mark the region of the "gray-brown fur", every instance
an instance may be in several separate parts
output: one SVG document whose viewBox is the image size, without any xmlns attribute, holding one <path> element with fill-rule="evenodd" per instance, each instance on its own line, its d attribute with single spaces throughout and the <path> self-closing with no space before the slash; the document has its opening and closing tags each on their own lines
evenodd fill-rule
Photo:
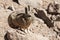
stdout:
<svg viewBox="0 0 60 40">
<path fill-rule="evenodd" d="M 15 12 L 14 12 L 11 14 L 12 22 L 14 25 L 21 29 L 27 29 L 31 23 L 32 21 L 31 17 L 32 19 L 31 15 L 28 14 L 27 9 L 26 7 L 25 9 L 25 13 Z"/>
</svg>

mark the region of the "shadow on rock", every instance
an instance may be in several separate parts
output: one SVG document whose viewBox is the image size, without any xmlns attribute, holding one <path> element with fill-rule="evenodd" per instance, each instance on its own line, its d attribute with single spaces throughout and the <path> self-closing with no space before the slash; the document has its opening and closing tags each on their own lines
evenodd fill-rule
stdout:
<svg viewBox="0 0 60 40">
<path fill-rule="evenodd" d="M 7 36 L 7 32 L 4 37 L 5 40 L 8 40 Z"/>
<path fill-rule="evenodd" d="M 13 0 L 13 2 L 17 3 L 18 4 L 19 4 L 18 0 Z"/>
<path fill-rule="evenodd" d="M 43 20 L 48 27 L 51 28 L 49 27 L 54 27 L 54 26 L 50 19 L 46 16 L 44 11 L 42 10 L 35 9 L 37 13 L 36 15 L 35 13 L 35 16 Z"/>
</svg>

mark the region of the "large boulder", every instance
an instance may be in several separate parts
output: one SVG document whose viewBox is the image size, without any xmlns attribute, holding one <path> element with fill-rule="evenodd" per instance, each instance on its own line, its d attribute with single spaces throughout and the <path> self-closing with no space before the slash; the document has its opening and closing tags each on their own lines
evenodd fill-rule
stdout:
<svg viewBox="0 0 60 40">
<path fill-rule="evenodd" d="M 55 15 L 60 14 L 60 4 L 58 2 L 54 1 L 55 2 L 50 3 L 47 8 L 47 12 L 50 14 L 54 14 Z"/>
</svg>

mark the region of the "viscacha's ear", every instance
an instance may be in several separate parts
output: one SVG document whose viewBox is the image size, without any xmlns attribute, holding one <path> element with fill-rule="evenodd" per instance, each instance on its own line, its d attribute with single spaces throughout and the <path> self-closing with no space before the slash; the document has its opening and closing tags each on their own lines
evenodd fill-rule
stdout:
<svg viewBox="0 0 60 40">
<path fill-rule="evenodd" d="M 30 6 L 28 4 L 28 11 L 30 11 Z"/>
<path fill-rule="evenodd" d="M 28 14 L 27 7 L 25 7 L 25 13 Z"/>
</svg>

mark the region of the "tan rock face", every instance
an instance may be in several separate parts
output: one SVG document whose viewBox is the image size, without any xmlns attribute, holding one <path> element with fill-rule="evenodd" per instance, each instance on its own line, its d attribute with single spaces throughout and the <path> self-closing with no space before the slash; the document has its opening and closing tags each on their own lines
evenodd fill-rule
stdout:
<svg viewBox="0 0 60 40">
<path fill-rule="evenodd" d="M 36 0 L 38 1 L 34 0 L 33 1 L 31 0 L 18 0 L 20 4 L 24 6 L 28 6 L 28 5 L 34 8 L 40 8 L 42 4 L 42 0 Z"/>
<path fill-rule="evenodd" d="M 18 3 L 17 2 L 15 2 L 13 0 L 0 0 L 0 40 L 6 40 L 7 38 L 8 40 L 60 40 L 60 26 L 59 25 L 60 25 L 60 14 L 57 14 L 56 16 L 54 12 L 52 16 L 52 13 L 51 14 L 47 13 L 46 9 L 47 9 L 47 7 L 48 7 L 49 3 L 54 2 L 54 1 L 57 1 L 58 4 L 60 5 L 59 3 L 60 3 L 60 0 L 17 0 L 18 1 Z M 28 7 L 28 8 L 31 8 L 29 9 L 30 11 L 28 11 L 28 14 L 31 15 L 33 17 L 32 19 L 34 19 L 31 24 L 29 24 L 30 21 L 27 24 L 29 24 L 29 28 L 28 29 L 29 29 L 27 33 L 23 32 L 24 31 L 18 30 L 18 28 L 15 29 L 11 28 L 11 26 L 16 27 L 13 25 L 10 26 L 9 24 L 9 22 L 8 22 L 9 20 L 8 19 L 9 19 L 9 15 L 12 14 L 12 12 L 15 12 L 16 13 L 16 10 L 18 14 L 20 12 L 20 13 L 25 13 L 25 9 L 23 8 Z M 47 24 L 49 25 L 52 25 L 50 24 L 52 20 L 53 22 L 54 27 L 49 28 L 49 26 L 47 26 Z M 40 12 L 38 13 L 38 12 L 36 12 L 36 10 L 34 8 L 37 8 L 38 10 L 41 10 L 42 12 Z M 55 10 L 53 8 L 56 8 L 56 7 L 52 7 L 50 9 L 53 12 L 54 11 L 55 12 Z M 39 15 L 40 18 L 36 17 L 34 14 L 36 13 L 37 14 Z M 57 10 L 58 13 L 60 13 L 60 9 L 59 10 Z M 55 4 L 52 4 L 54 6 Z M 28 7 L 28 5 L 31 7 Z M 18 16 L 18 19 L 20 16 Z M 10 22 L 10 24 L 13 24 Z M 53 18 L 51 19 L 51 17 Z M 20 22 L 17 22 L 20 23 Z M 43 22 L 46 22 L 46 23 Z M 10 7 L 12 7 L 10 8 Z M 13 9 L 11 10 L 11 9 Z M 18 20 L 19 21 L 19 19 Z M 49 21 L 49 20 L 51 20 Z M 46 23 L 48 23 L 46 24 Z M 18 4 L 19 3 L 19 4 Z M 60 8 L 60 7 L 59 7 Z M 58 8 L 57 8 L 58 9 Z M 44 10 L 43 9 L 44 9 Z M 28 18 L 29 19 L 29 18 Z M 24 20 L 24 19 L 23 19 Z M 12 20 L 11 20 L 12 21 Z M 25 22 L 25 21 L 24 21 Z M 25 24 L 25 23 L 24 23 Z M 17 24 L 16 24 L 17 25 Z M 7 35 L 6 34 L 7 34 Z M 6 36 L 5 35 L 6 35 Z M 6 37 L 7 36 L 7 37 Z"/>
</svg>

